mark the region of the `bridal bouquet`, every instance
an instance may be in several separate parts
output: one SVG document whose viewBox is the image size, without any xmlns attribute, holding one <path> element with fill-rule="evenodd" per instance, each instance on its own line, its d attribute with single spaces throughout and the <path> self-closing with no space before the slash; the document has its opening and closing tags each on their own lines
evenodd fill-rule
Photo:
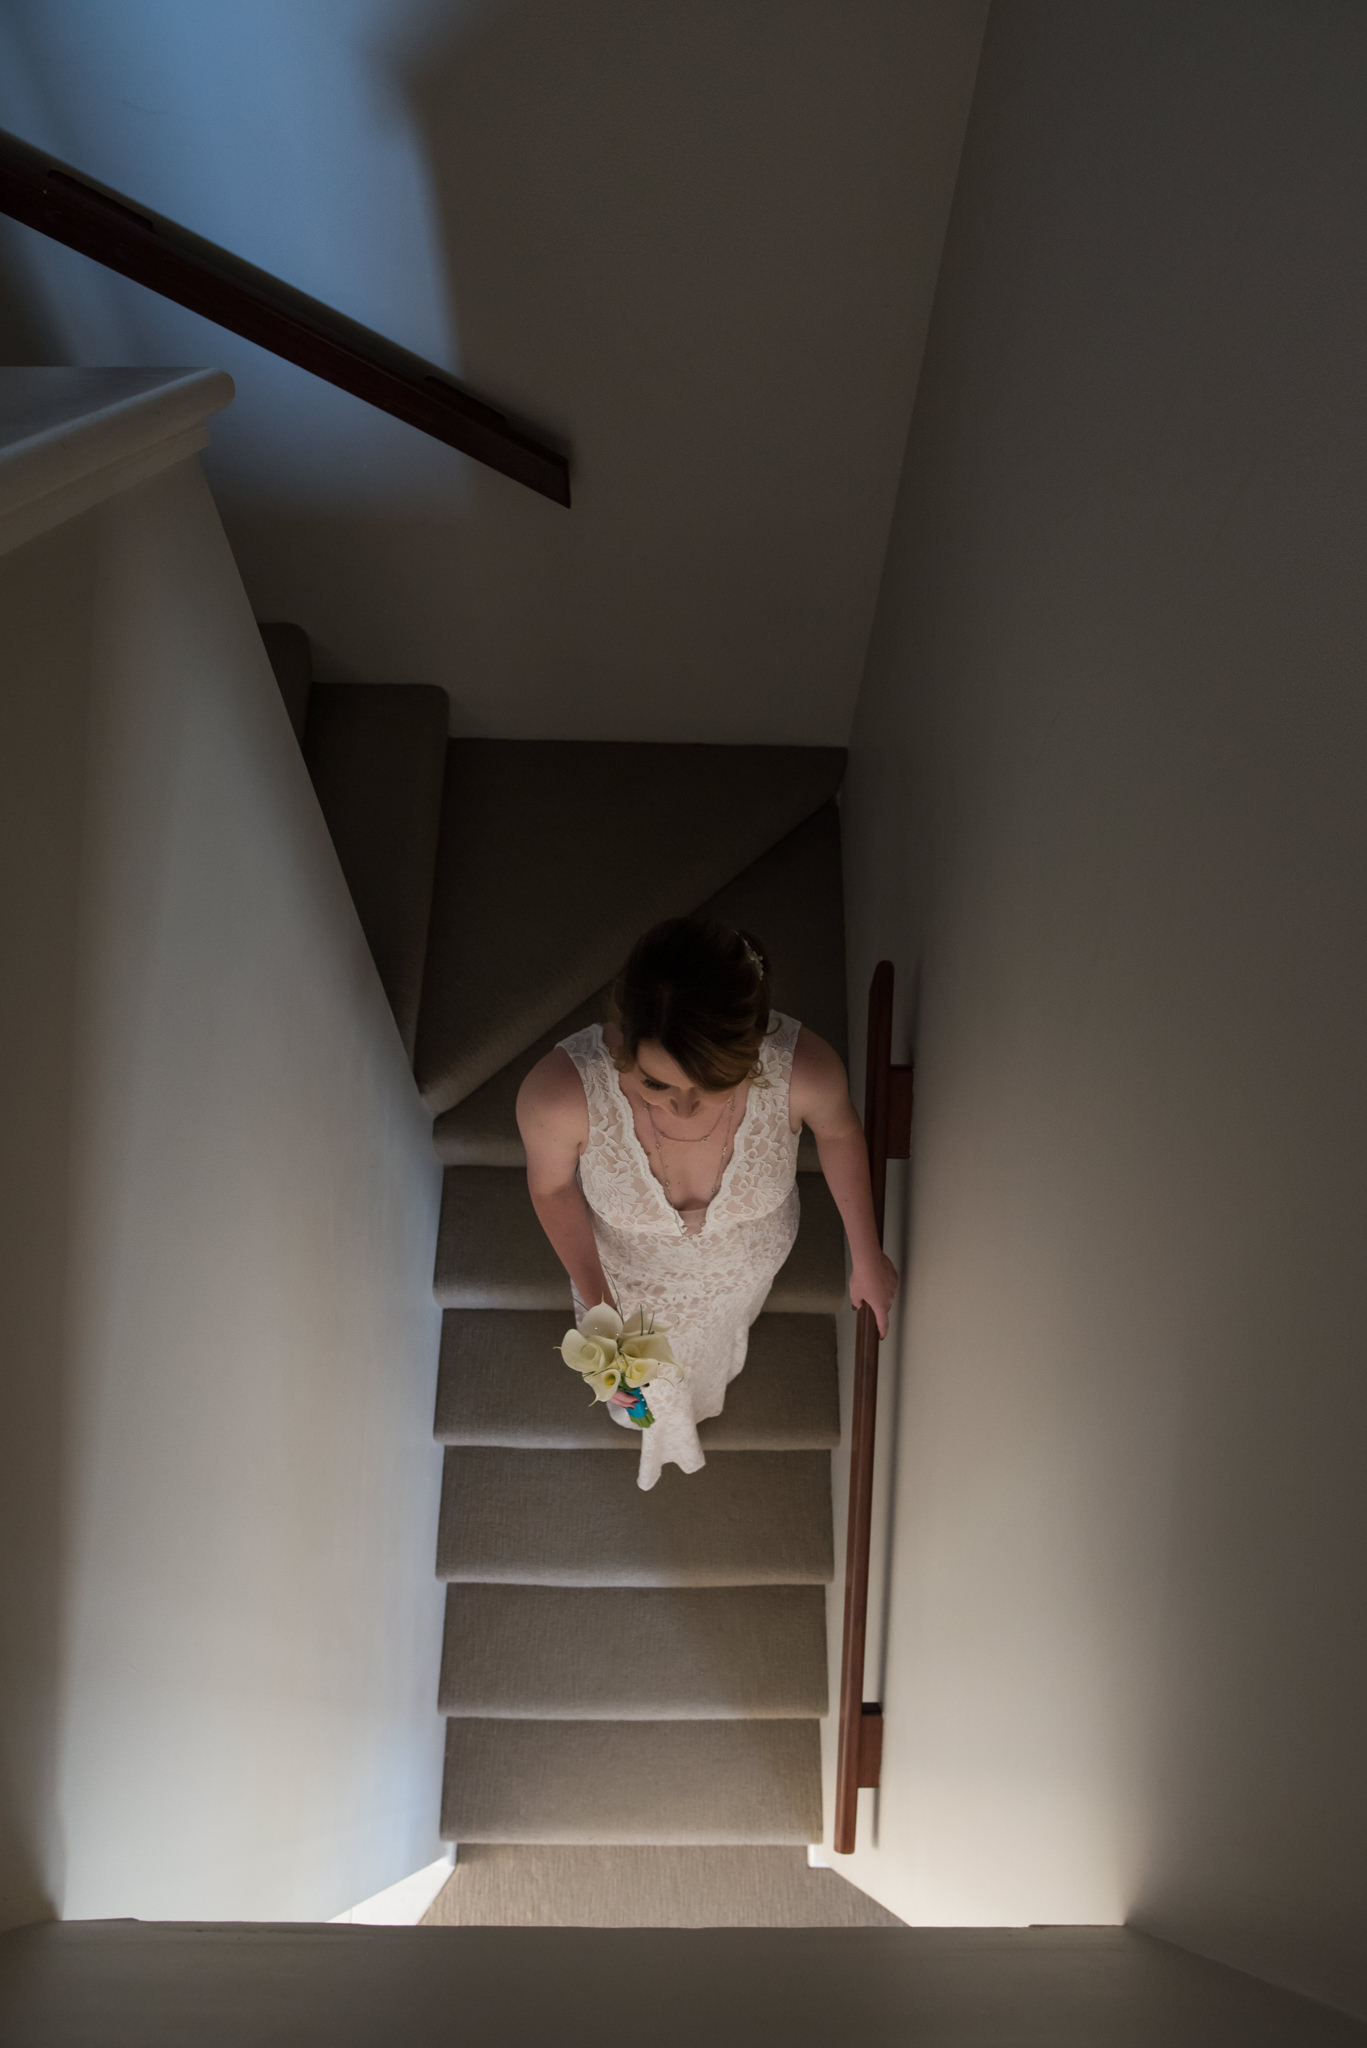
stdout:
<svg viewBox="0 0 1367 2048">
<path fill-rule="evenodd" d="M 666 1333 L 642 1307 L 625 1324 L 614 1308 L 602 1304 L 587 1311 L 579 1327 L 567 1331 L 559 1348 L 563 1360 L 584 1379 L 598 1402 L 607 1402 L 619 1388 L 634 1394 L 632 1405 L 623 1409 L 627 1419 L 642 1429 L 651 1426 L 655 1419 L 646 1402 L 644 1390 L 656 1377 L 668 1377 L 677 1384 L 683 1370 L 674 1359 Z"/>
</svg>

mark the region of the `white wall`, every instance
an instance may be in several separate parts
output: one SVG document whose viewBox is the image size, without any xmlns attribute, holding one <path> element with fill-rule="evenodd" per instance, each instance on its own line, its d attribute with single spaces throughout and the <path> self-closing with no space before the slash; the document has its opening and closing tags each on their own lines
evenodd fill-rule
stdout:
<svg viewBox="0 0 1367 2048">
<path fill-rule="evenodd" d="M 455 732 L 567 739 L 843 743 L 860 678 L 912 395 L 905 365 L 920 349 L 987 0 L 688 0 L 687 6 L 560 0 L 252 0 L 189 8 L 180 0 L 11 0 L 0 26 L 0 123 L 468 378 L 473 387 L 566 439 L 573 451 L 575 508 L 570 514 L 248 344 L 24 230 L 0 221 L 0 258 L 72 363 L 221 362 L 240 390 L 206 466 L 258 615 L 301 622 L 326 680 L 431 682 L 449 691 Z"/>
<path fill-rule="evenodd" d="M 4 1177 L 43 1190 L 27 1256 L 40 1260 L 12 1404 L 41 1425 L 42 1523 L 32 1524 L 27 1633 L 44 1651 L 41 1771 L 9 1828 L 10 1918 L 52 1905 L 67 1916 L 325 1918 L 435 1856 L 441 1729 L 435 1706 L 441 1599 L 433 1571 L 440 1460 L 430 1436 L 439 1320 L 430 1293 L 440 1177 L 416 1092 L 199 467 L 184 463 L 5 558 L 6 641 L 5 762 L 27 797 L 32 889 L 13 891 L 6 964 L 44 968 L 21 1012 L 36 1099 Z M 57 1329 L 51 1287 L 65 1273 L 66 1330 Z M 5 1452 L 23 1472 L 29 1433 L 21 1425 Z M 60 1542 L 54 1540 L 50 1474 L 60 1471 Z"/>
<path fill-rule="evenodd" d="M 907 1311 L 902 1326 L 885 1768 L 876 1835 L 848 1873 L 912 1922 L 1109 1921 L 1128 1915 L 1176 1940 L 1367 2014 L 1367 1483 L 1367 1260 L 1367 961 L 1366 396 L 1367 15 L 1336 0 L 1042 1 L 992 10 L 956 196 L 844 797 L 852 1000 L 881 952 L 897 959 L 904 999 L 897 1051 L 908 1047 L 919 963 L 918 1094 Z"/>
<path fill-rule="evenodd" d="M 61 1369 L 70 1201 L 71 1095 L 76 1007 L 78 847 L 95 536 L 93 515 L 0 558 L 0 924 L 4 937 L 0 979 L 0 1351 L 3 1421 L 0 1425 L 0 1928 L 49 1914 L 61 1887 L 61 1844 L 56 1812 L 56 1730 L 61 1632 Z"/>
</svg>

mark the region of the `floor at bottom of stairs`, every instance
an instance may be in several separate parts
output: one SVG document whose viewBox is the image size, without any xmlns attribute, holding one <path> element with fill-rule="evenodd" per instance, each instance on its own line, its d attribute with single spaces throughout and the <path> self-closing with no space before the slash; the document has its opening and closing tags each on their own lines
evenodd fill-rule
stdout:
<svg viewBox="0 0 1367 2048">
<path fill-rule="evenodd" d="M 805 1850 L 782 1847 L 689 1847 L 471 1844 L 460 1847 L 456 1869 L 422 1920 L 427 1926 L 792 1927 L 901 1926 L 902 1922 L 832 1870 L 809 1868 Z"/>
</svg>

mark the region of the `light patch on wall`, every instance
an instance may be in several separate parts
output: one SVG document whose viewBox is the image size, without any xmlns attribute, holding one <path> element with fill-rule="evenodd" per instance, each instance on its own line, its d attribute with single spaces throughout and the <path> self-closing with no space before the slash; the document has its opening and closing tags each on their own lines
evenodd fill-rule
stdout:
<svg viewBox="0 0 1367 2048">
<path fill-rule="evenodd" d="M 237 0 L 232 8 L 185 7 L 176 0 L 130 0 L 116 9 L 82 0 L 16 0 L 0 30 L 0 124 L 459 376 L 459 351 L 447 295 L 440 233 L 424 153 L 397 71 L 419 61 L 429 0 L 339 0 L 323 9 L 306 0 Z M 234 375 L 239 403 L 215 440 L 214 474 L 231 496 L 268 496 L 278 503 L 458 504 L 467 467 L 456 453 L 288 363 L 30 231 L 7 223 L 2 251 L 52 318 L 68 362 L 210 364 Z M 447 7 L 441 29 L 448 45 L 454 23 Z"/>
<path fill-rule="evenodd" d="M 400 1925 L 411 1926 L 419 1923 L 450 1877 L 456 1861 L 456 1845 L 451 1845 L 446 1854 L 427 1866 L 342 1913 L 332 1916 L 330 1924 Z"/>
</svg>

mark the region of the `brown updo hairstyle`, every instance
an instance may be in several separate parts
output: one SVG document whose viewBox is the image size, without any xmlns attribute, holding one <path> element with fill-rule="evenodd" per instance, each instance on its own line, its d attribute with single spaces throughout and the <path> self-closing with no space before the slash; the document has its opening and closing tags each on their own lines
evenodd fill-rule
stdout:
<svg viewBox="0 0 1367 2048">
<path fill-rule="evenodd" d="M 634 1066 L 643 1041 L 657 1041 L 695 1085 L 706 1092 L 728 1092 L 748 1079 L 761 1088 L 769 1085 L 758 1056 L 768 1030 L 771 1005 L 771 964 L 760 940 L 719 921 L 692 916 L 666 920 L 645 933 L 636 943 L 611 988 L 610 1013 L 622 1032 L 623 1045 L 610 1055 L 619 1073 Z M 760 960 L 758 968 L 746 952 L 747 940 Z"/>
</svg>

